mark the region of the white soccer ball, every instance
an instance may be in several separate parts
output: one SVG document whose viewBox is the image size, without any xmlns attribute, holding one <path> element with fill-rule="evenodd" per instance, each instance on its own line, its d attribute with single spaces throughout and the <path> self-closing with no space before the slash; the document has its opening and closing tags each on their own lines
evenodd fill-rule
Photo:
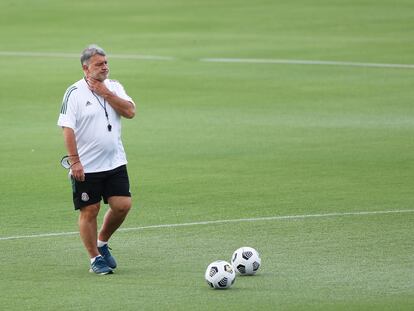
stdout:
<svg viewBox="0 0 414 311">
<path fill-rule="evenodd" d="M 232 286 L 235 280 L 236 275 L 234 270 L 232 266 L 228 261 L 218 260 L 211 263 L 207 268 L 205 274 L 205 279 L 211 288 L 220 289 L 226 289 Z"/>
<path fill-rule="evenodd" d="M 259 254 L 254 248 L 248 247 L 241 247 L 234 252 L 231 261 L 233 267 L 239 274 L 244 275 L 253 275 L 257 272 L 260 267 L 261 263 L 261 259 Z"/>
</svg>

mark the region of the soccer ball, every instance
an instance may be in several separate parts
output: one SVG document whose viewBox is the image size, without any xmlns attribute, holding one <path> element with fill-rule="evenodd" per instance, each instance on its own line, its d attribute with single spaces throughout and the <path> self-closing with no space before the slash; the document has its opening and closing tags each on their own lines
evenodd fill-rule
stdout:
<svg viewBox="0 0 414 311">
<path fill-rule="evenodd" d="M 234 270 L 231 264 L 227 262 L 222 260 L 218 260 L 211 263 L 207 268 L 205 274 L 205 279 L 211 288 L 220 289 L 224 289 L 228 288 L 232 286 L 235 280 L 236 275 Z"/>
<path fill-rule="evenodd" d="M 248 247 L 241 247 L 234 252 L 231 261 L 233 267 L 239 274 L 244 275 L 254 275 L 258 270 L 261 264 L 261 259 L 259 254 L 254 248 Z"/>
</svg>

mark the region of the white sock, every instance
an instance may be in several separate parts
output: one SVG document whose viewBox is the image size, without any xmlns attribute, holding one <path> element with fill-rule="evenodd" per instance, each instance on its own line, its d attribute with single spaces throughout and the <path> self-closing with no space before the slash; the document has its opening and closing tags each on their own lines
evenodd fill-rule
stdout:
<svg viewBox="0 0 414 311">
<path fill-rule="evenodd" d="M 97 247 L 101 247 L 107 244 L 108 244 L 108 242 L 102 241 L 98 239 L 97 243 Z"/>
<path fill-rule="evenodd" d="M 91 264 L 97 259 L 95 258 L 101 257 L 101 255 L 99 255 L 90 259 Z"/>
</svg>

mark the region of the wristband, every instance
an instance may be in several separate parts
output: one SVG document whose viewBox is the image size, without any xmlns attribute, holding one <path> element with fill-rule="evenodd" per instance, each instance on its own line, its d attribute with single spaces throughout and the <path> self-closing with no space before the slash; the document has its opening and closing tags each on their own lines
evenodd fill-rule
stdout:
<svg viewBox="0 0 414 311">
<path fill-rule="evenodd" d="M 75 161 L 77 162 L 72 163 L 69 168 L 73 168 L 71 167 L 78 163 L 80 163 L 80 161 Z"/>
</svg>

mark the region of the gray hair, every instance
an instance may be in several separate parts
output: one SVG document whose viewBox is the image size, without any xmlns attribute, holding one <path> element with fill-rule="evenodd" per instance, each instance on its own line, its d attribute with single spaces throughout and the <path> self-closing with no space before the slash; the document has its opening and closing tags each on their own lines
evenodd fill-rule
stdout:
<svg viewBox="0 0 414 311">
<path fill-rule="evenodd" d="M 95 44 L 92 44 L 90 45 L 82 51 L 80 59 L 81 63 L 81 65 L 88 65 L 89 63 L 90 58 L 95 55 L 98 54 L 102 56 L 106 56 L 106 54 L 104 50 L 102 48 Z"/>
</svg>

